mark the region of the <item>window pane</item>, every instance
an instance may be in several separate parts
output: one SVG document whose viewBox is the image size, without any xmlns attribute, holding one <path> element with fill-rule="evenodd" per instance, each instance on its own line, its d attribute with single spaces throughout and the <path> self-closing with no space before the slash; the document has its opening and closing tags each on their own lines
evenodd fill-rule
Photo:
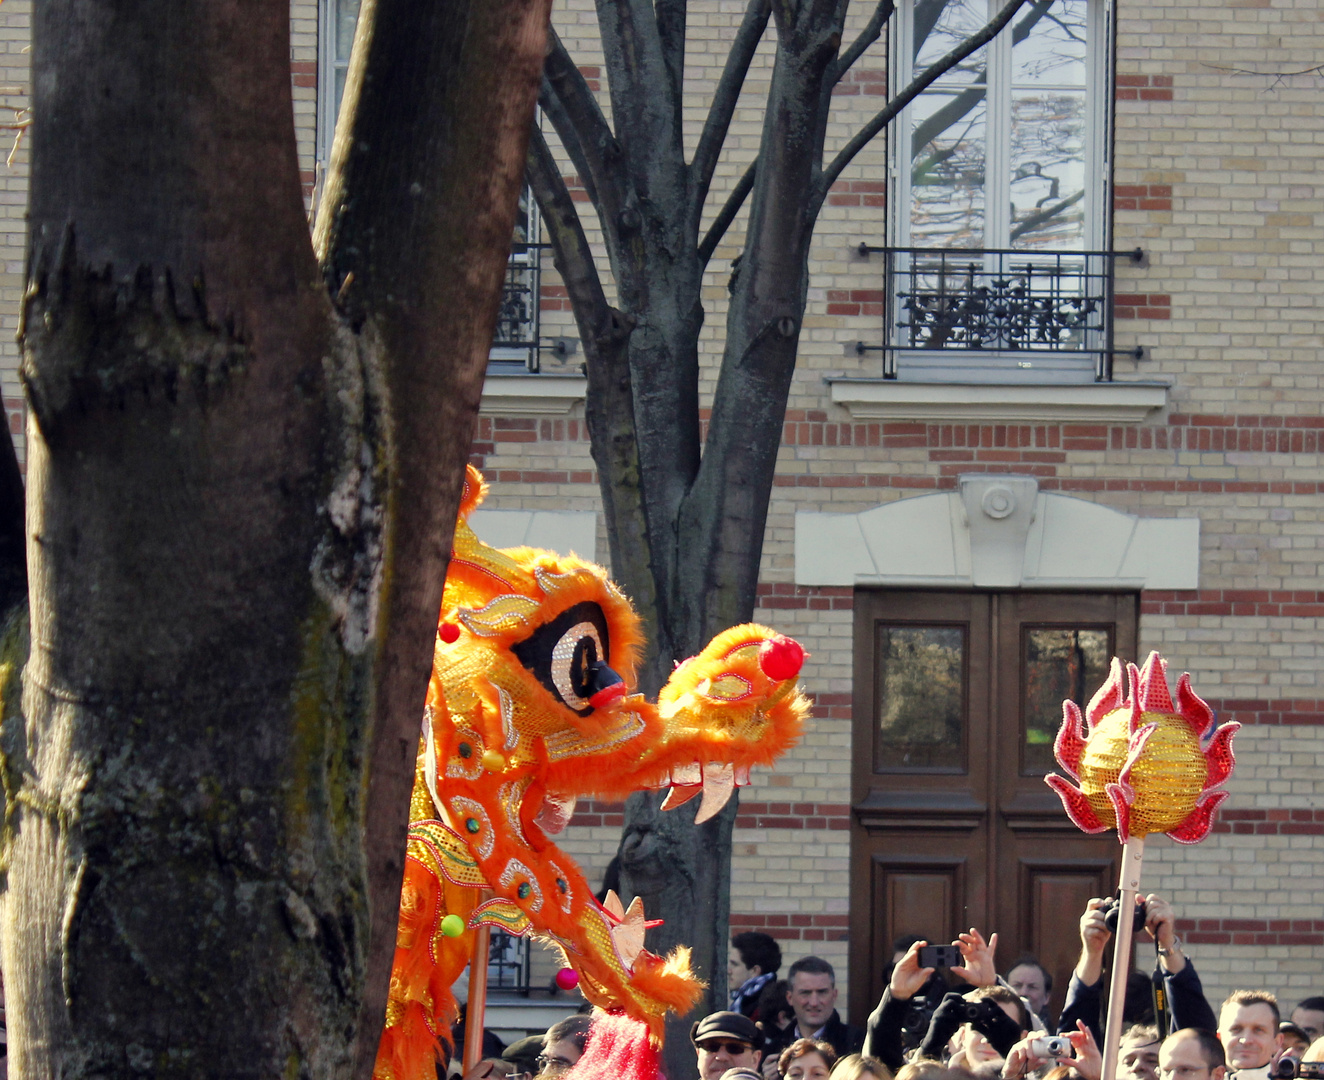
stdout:
<svg viewBox="0 0 1324 1080">
<path fill-rule="evenodd" d="M 1014 86 L 1084 88 L 1086 81 L 1086 0 L 1055 0 L 1050 6 L 1030 4 L 1024 14 L 1013 23 L 1012 78 Z"/>
<path fill-rule="evenodd" d="M 1012 246 L 1022 250 L 1083 250 L 1085 231 L 1085 96 L 1082 92 L 1018 91 L 1012 94 L 1012 106 L 1010 199 L 1012 216 L 1010 237 Z"/>
<path fill-rule="evenodd" d="M 1089 698 L 1107 678 L 1112 650 L 1110 628 L 1027 627 L 1024 632 L 1022 744 L 1022 775 L 1040 775 L 1055 769 L 1053 743 L 1062 721 L 1062 701 L 1073 699 L 1083 710 Z"/>
<path fill-rule="evenodd" d="M 912 135 L 911 246 L 977 248 L 984 246 L 986 119 L 983 85 L 958 90 L 942 90 L 924 94 L 915 102 Z"/>
<path fill-rule="evenodd" d="M 942 57 L 982 27 L 987 20 L 987 5 L 985 0 L 917 0 L 913 9 L 914 46 L 913 51 L 913 70 L 916 75 Z M 969 82 L 969 72 L 977 68 L 982 71 L 986 51 L 982 49 L 965 61 L 960 69 L 942 77 Z"/>
<path fill-rule="evenodd" d="M 966 629 L 962 626 L 881 626 L 876 627 L 878 712 L 874 770 L 880 772 L 919 770 L 962 772 L 964 768 Z"/>
<path fill-rule="evenodd" d="M 335 34 L 334 43 L 335 52 L 334 61 L 340 64 L 347 63 L 350 57 L 360 4 L 360 0 L 332 0 L 334 11 Z"/>
</svg>

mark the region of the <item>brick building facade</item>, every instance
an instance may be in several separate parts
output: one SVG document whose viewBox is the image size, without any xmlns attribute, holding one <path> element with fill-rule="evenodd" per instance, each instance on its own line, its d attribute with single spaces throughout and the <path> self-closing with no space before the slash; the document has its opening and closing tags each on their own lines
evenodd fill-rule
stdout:
<svg viewBox="0 0 1324 1080">
<path fill-rule="evenodd" d="M 757 617 L 802 640 L 811 653 L 804 680 L 816 708 L 800 747 L 741 794 L 732 871 L 732 928 L 771 932 L 789 959 L 814 951 L 838 965 L 856 1021 L 893 917 L 878 906 L 936 902 L 955 927 L 999 911 L 993 877 L 1022 880 L 1020 925 L 983 925 L 1017 944 L 1069 949 L 1077 912 L 1050 906 L 1107 879 L 1111 850 L 1063 856 L 1064 873 L 1019 852 L 1016 828 L 1051 853 L 1068 838 L 1033 805 L 997 800 L 1016 764 L 1005 758 L 981 780 L 986 804 L 961 817 L 930 776 L 912 785 L 904 769 L 861 765 L 886 679 L 875 671 L 877 627 L 923 627 L 925 598 L 980 599 L 985 636 L 1018 650 L 1035 626 L 1070 627 L 1073 596 L 1123 603 L 1110 642 L 1133 641 L 1136 656 L 1157 648 L 1225 718 L 1239 720 L 1238 769 L 1214 835 L 1194 849 L 1155 837 L 1147 850 L 1145 886 L 1171 898 L 1211 1000 L 1239 986 L 1269 987 L 1289 1003 L 1324 990 L 1324 829 L 1320 444 L 1324 273 L 1315 247 L 1324 237 L 1324 120 L 1314 68 L 1324 40 L 1315 5 L 1296 0 L 1158 1 L 1143 5 L 1092 6 L 1091 83 L 1102 164 L 1085 201 L 1108 251 L 1143 250 L 1139 261 L 1116 257 L 1107 379 L 1062 367 L 1039 379 L 1040 354 L 1000 349 L 1002 364 L 926 378 L 927 355 L 906 356 L 888 379 L 884 320 L 892 300 L 880 249 L 897 239 L 887 192 L 897 169 L 881 137 L 850 166 L 830 196 L 815 233 L 811 287 L 767 527 Z M 560 513 L 534 541 L 594 537 L 598 560 L 607 559 L 600 504 L 584 421 L 579 356 L 543 351 L 540 374 L 493 366 L 472 453 L 492 485 L 490 535 L 528 526 L 530 511 Z M 291 24 L 295 122 L 310 197 L 325 152 L 335 0 L 294 0 Z M 686 102 L 691 144 L 743 4 L 696 0 L 690 19 Z M 828 145 L 840 145 L 889 94 L 886 34 L 838 87 Z M 15 328 L 21 287 L 25 151 L 20 143 L 4 172 L 3 322 Z M 728 159 L 715 184 L 716 203 L 756 152 L 772 49 L 764 43 L 728 140 Z M 619 836 L 620 806 L 582 803 L 564 842 L 592 878 L 604 869 Z M 729 269 L 741 242 L 738 222 L 707 271 L 704 394 L 713 392 Z M 588 0 L 558 0 L 554 20 L 572 54 L 609 109 Z M 6 103 L 23 110 L 29 0 L 8 0 L 1 11 Z M 575 337 L 564 289 L 542 253 L 539 339 Z M 1020 776 L 1035 757 L 1008 677 L 968 724 L 1004 724 L 1023 743 Z M 0 338 L 5 400 L 16 435 L 21 413 L 12 334 Z M 1039 595 L 1066 606 L 1000 630 L 998 621 Z M 985 827 L 997 857 L 986 867 L 959 845 Z M 932 820 L 917 826 L 903 792 L 935 798 Z M 947 772 L 979 771 L 975 727 L 961 736 L 967 755 Z M 995 649 L 985 667 L 1010 673 L 1018 657 Z"/>
</svg>

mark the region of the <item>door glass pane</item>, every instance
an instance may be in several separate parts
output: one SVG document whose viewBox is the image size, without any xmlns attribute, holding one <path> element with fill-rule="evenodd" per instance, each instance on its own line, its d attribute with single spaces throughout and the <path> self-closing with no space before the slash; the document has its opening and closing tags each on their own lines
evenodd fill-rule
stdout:
<svg viewBox="0 0 1324 1080">
<path fill-rule="evenodd" d="M 877 714 L 874 772 L 912 771 L 964 772 L 965 667 L 967 658 L 966 627 L 960 626 L 877 625 Z"/>
<path fill-rule="evenodd" d="M 1055 769 L 1053 743 L 1062 721 L 1062 701 L 1073 699 L 1083 710 L 1089 699 L 1107 677 L 1112 651 L 1112 627 L 1080 628 L 1029 626 L 1024 628 L 1022 742 L 1022 775 L 1041 775 Z"/>
</svg>

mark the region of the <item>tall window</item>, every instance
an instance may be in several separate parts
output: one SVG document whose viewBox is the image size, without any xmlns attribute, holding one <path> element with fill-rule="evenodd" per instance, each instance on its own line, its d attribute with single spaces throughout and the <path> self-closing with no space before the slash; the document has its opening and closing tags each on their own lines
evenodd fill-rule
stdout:
<svg viewBox="0 0 1324 1080">
<path fill-rule="evenodd" d="M 539 370 L 539 308 L 541 267 L 537 207 L 527 186 L 522 191 L 512 241 L 512 249 L 491 354 L 494 365 Z M 336 123 L 343 96 L 361 0 L 320 0 L 320 47 L 317 155 L 320 170 L 329 166 Z"/>
<path fill-rule="evenodd" d="M 997 38 L 934 83 L 909 106 L 897 124 L 892 145 L 891 239 L 895 308 L 891 314 L 893 347 L 920 351 L 1076 354 L 1078 368 L 1093 369 L 1088 351 L 1102 351 L 1102 294 L 1111 267 L 1105 258 L 1087 255 L 1105 247 L 1106 62 L 1103 0 L 1032 0 Z M 893 85 L 903 86 L 995 15 L 1003 0 L 909 0 L 900 7 Z M 1045 368 L 1072 366 L 1066 355 L 1039 358 Z M 1034 358 L 1017 362 L 1020 368 L 1035 368 Z"/>
</svg>

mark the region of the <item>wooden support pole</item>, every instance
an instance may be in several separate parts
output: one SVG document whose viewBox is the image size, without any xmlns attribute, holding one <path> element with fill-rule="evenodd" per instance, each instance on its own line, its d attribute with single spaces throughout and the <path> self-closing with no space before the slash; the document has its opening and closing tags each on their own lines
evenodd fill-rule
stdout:
<svg viewBox="0 0 1324 1080">
<path fill-rule="evenodd" d="M 1122 1020 L 1132 949 L 1135 902 L 1139 887 L 1143 855 L 1144 837 L 1131 837 L 1124 845 L 1121 872 L 1121 895 L 1118 905 L 1118 922 L 1115 936 L 1113 963 L 1106 1026 L 1102 1051 L 1103 1058 L 1101 1080 L 1116 1080 Z"/>
</svg>

